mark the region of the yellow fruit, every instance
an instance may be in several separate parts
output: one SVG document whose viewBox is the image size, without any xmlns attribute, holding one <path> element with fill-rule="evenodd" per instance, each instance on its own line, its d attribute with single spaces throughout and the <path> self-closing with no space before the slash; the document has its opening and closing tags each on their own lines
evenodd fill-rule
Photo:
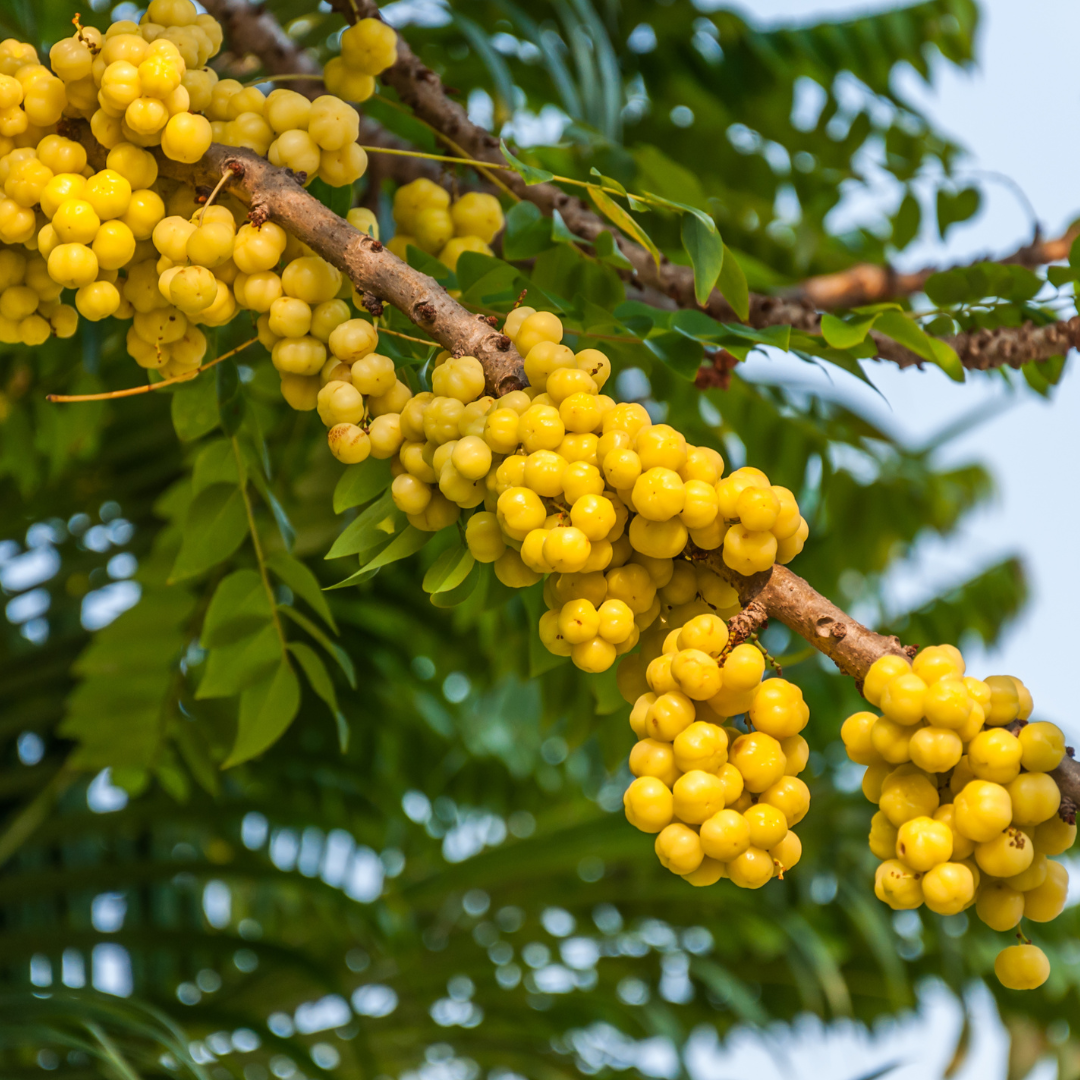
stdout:
<svg viewBox="0 0 1080 1080">
<path fill-rule="evenodd" d="M 741 888 L 753 889 L 760 888 L 772 878 L 774 871 L 772 856 L 766 851 L 752 845 L 728 863 L 728 873 L 732 882 Z"/>
<path fill-rule="evenodd" d="M 729 752 L 729 763 L 735 766 L 742 775 L 747 789 L 754 793 L 764 792 L 783 776 L 786 760 L 778 740 L 762 732 L 752 732 L 735 740 Z"/>
<path fill-rule="evenodd" d="M 875 896 L 895 910 L 908 910 L 918 908 L 924 901 L 921 883 L 922 874 L 912 870 L 895 858 L 881 862 L 875 874 Z"/>
<path fill-rule="evenodd" d="M 1024 915 L 1025 895 L 1002 881 L 989 881 L 980 888 L 976 906 L 976 912 L 982 922 L 994 930 L 1001 932 L 1009 930 L 1016 926 Z"/>
<path fill-rule="evenodd" d="M 956 915 L 970 905 L 975 895 L 975 884 L 973 874 L 969 868 L 960 862 L 944 862 L 936 865 L 925 874 L 921 883 L 924 901 L 929 909 L 940 915 Z"/>
<path fill-rule="evenodd" d="M 867 701 L 874 705 L 880 705 L 881 697 L 886 685 L 894 678 L 902 674 L 910 673 L 912 667 L 906 657 L 890 654 L 878 658 L 871 666 L 863 683 L 862 692 Z"/>
<path fill-rule="evenodd" d="M 1061 800 L 1061 793 L 1053 777 L 1041 772 L 1024 772 L 1007 785 L 1013 808 L 1013 823 L 1022 826 L 1031 826 L 1038 825 L 1057 815 Z"/>
<path fill-rule="evenodd" d="M 967 748 L 967 755 L 970 768 L 978 778 L 1004 785 L 1016 778 L 1019 773 L 1023 748 L 1016 736 L 1002 727 L 981 732 L 973 738 Z"/>
<path fill-rule="evenodd" d="M 681 776 L 673 785 L 674 813 L 677 818 L 689 824 L 701 824 L 725 807 L 725 791 L 723 783 L 716 775 L 699 770 L 692 770 Z"/>
<path fill-rule="evenodd" d="M 1023 768 L 1031 772 L 1050 772 L 1060 764 L 1065 754 L 1065 737 L 1056 725 L 1044 722 L 1026 724 L 1017 735 L 1022 749 L 1021 763 Z"/>
<path fill-rule="evenodd" d="M 1000 878 L 1010 878 L 1022 873 L 1031 865 L 1034 855 L 1034 847 L 1031 839 L 1018 828 L 1010 827 L 991 839 L 976 845 L 975 858 L 980 868 L 988 874 Z"/>
<path fill-rule="evenodd" d="M 658 833 L 671 823 L 673 815 L 673 797 L 671 791 L 660 781 L 653 777 L 641 777 L 632 782 L 625 793 L 623 799 L 626 816 L 630 823 L 643 832 Z"/>
<path fill-rule="evenodd" d="M 1028 990 L 1037 988 L 1045 983 L 1050 973 L 1049 961 L 1041 949 L 1031 944 L 1019 944 L 1002 950 L 995 960 L 995 973 L 1002 985 L 1009 989 L 1018 990 Z"/>
<path fill-rule="evenodd" d="M 708 773 L 715 773 L 727 760 L 728 737 L 725 731 L 716 724 L 698 720 L 693 722 L 676 736 L 673 743 L 674 762 L 678 769 L 688 773 L 693 770 L 701 770 Z"/>
<path fill-rule="evenodd" d="M 1036 922 L 1049 922 L 1056 918 L 1063 911 L 1068 895 L 1068 887 L 1069 877 L 1067 869 L 1060 863 L 1048 860 L 1046 865 L 1047 875 L 1042 885 L 1023 894 L 1024 898 L 1024 917 Z"/>
</svg>

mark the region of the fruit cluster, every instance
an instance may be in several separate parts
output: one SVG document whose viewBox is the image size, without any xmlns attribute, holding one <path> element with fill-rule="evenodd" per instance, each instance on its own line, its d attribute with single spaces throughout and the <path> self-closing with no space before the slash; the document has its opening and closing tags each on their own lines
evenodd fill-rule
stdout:
<svg viewBox="0 0 1080 1080">
<path fill-rule="evenodd" d="M 74 289 L 77 314 L 93 322 L 110 316 L 133 320 L 127 335 L 128 351 L 139 364 L 177 379 L 193 374 L 205 355 L 206 341 L 199 325 L 220 326 L 246 308 L 261 316 L 260 335 L 267 341 L 281 337 L 304 342 L 278 351 L 304 356 L 349 317 L 350 286 L 329 266 L 276 225 L 245 225 L 246 210 L 233 198 L 221 198 L 215 206 L 200 206 L 187 186 L 160 176 L 151 147 L 184 164 L 199 161 L 214 141 L 267 155 L 272 163 L 338 187 L 351 185 L 366 171 L 367 157 L 356 142 L 359 120 L 355 109 L 333 94 L 311 100 L 290 90 L 262 91 L 219 76 L 206 63 L 222 46 L 222 27 L 188 0 L 152 0 L 140 22 L 115 21 L 106 33 L 82 27 L 50 49 L 51 72 L 31 46 L 10 39 L 0 44 L 0 238 L 3 245 L 3 291 L 14 290 L 0 309 L 0 341 L 40 345 L 49 335 L 70 336 L 78 323 L 75 310 L 58 302 L 62 289 Z M 395 32 L 377 20 L 365 20 L 343 35 L 343 61 L 352 80 L 362 71 L 367 84 L 396 59 Z M 317 307 L 337 299 L 304 322 L 299 304 Z M 106 158 L 104 169 L 87 164 L 90 147 Z M 89 120 L 91 140 L 69 123 Z"/>
<path fill-rule="evenodd" d="M 648 688 L 635 699 L 629 720 L 638 741 L 630 752 L 629 767 L 635 778 L 624 795 L 625 816 L 636 828 L 656 835 L 655 850 L 662 865 L 695 885 L 708 885 L 727 877 L 738 887 L 755 889 L 794 866 L 801 856 L 801 842 L 792 828 L 808 813 L 810 792 L 798 775 L 808 763 L 809 747 L 800 733 L 810 717 L 799 687 L 781 678 L 763 679 L 766 658 L 753 642 L 732 643 L 726 621 L 710 610 L 680 622 L 677 618 L 644 641 L 641 656 Z M 624 692 L 640 673 L 619 672 Z M 745 731 L 733 718 L 745 714 Z M 706 580 L 702 591 L 716 588 Z"/>
<path fill-rule="evenodd" d="M 872 821 L 869 845 L 881 862 L 875 875 L 876 896 L 897 911 L 923 906 L 941 915 L 956 914 L 973 905 L 980 920 L 999 932 L 1016 928 L 1023 917 L 1034 922 L 1049 922 L 1063 910 L 1068 889 L 1068 870 L 1053 858 L 1073 845 L 1077 830 L 1058 815 L 1062 795 L 1052 775 L 1067 751 L 1062 732 L 1052 724 L 1027 722 L 1033 708 L 1031 696 L 1019 679 L 997 675 L 982 681 L 966 675 L 963 657 L 953 645 L 926 647 L 911 660 L 892 654 L 877 659 L 866 676 L 862 694 L 883 713 L 858 712 L 845 720 L 841 734 L 851 761 L 867 766 L 862 785 L 866 798 L 880 806 Z M 1022 943 L 1002 950 L 994 967 L 1001 982 L 1011 989 L 1031 989 L 1044 983 L 1050 971 L 1046 955 L 1019 933 Z"/>
<path fill-rule="evenodd" d="M 421 178 L 397 189 L 393 205 L 393 215 L 397 231 L 386 247 L 405 261 L 408 247 L 413 246 L 435 256 L 452 270 L 456 270 L 458 258 L 465 250 L 491 255 L 490 243 L 503 227 L 504 217 L 498 200 L 490 194 L 471 192 L 453 200 L 446 190 L 429 180 Z"/>
<path fill-rule="evenodd" d="M 285 396 L 297 408 L 316 408 L 329 429 L 330 448 L 343 463 L 358 463 L 370 455 L 393 459 L 392 499 L 414 527 L 433 532 L 456 522 L 462 510 L 474 510 L 465 527 L 466 542 L 476 561 L 493 564 L 500 582 L 522 588 L 552 574 L 546 594 L 550 608 L 539 628 L 545 645 L 590 672 L 605 671 L 662 612 L 657 581 L 680 609 L 698 598 L 698 580 L 688 563 L 672 564 L 690 542 L 706 552 L 722 548 L 724 563 L 745 575 L 791 559 L 801 550 L 808 531 L 791 491 L 773 486 L 759 469 L 742 468 L 723 479 L 724 459 L 713 449 L 689 446 L 681 434 L 666 424 L 653 424 L 643 405 L 616 402 L 600 392 L 612 370 L 607 356 L 595 349 L 572 350 L 561 343 L 564 328 L 556 315 L 520 306 L 509 315 L 503 328 L 523 356 L 530 387 L 496 399 L 485 395 L 484 369 L 476 357 L 439 354 L 430 373 L 431 390 L 413 395 L 388 358 L 377 353 L 378 331 L 364 319 L 351 319 L 334 327 L 323 344 L 315 339 L 287 337 L 273 343 L 274 364 L 290 378 Z"/>
</svg>

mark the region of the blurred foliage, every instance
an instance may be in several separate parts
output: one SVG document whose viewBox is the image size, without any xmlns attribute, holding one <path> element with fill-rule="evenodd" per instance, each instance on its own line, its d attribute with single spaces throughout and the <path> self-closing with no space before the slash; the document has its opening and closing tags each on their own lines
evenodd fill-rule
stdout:
<svg viewBox="0 0 1080 1080">
<path fill-rule="evenodd" d="M 3 1076 L 180 1076 L 419 1075 L 470 1079 L 485 1068 L 545 1079 L 636 1067 L 639 1040 L 665 1036 L 677 1048 L 701 1022 L 720 1030 L 811 1013 L 868 1020 L 913 1006 L 918 980 L 935 974 L 957 992 L 989 971 L 1001 941 L 967 916 L 895 918 L 872 897 L 867 805 L 837 736 L 858 695 L 779 625 L 765 639 L 810 702 L 812 812 L 800 830 L 806 852 L 798 868 L 760 893 L 691 889 L 657 866 L 650 839 L 627 827 L 620 812 L 631 735 L 613 677 L 587 677 L 543 650 L 535 630 L 536 590 L 513 596 L 479 571 L 457 607 L 436 607 L 418 586 L 448 538 L 363 576 L 356 571 L 400 534 L 328 562 L 322 557 L 380 490 L 329 459 L 318 418 L 286 409 L 260 345 L 185 387 L 112 403 L 49 407 L 43 394 L 131 386 L 138 376 L 112 323 L 82 325 L 74 346 L 0 350 L 0 582 L 9 606 L 0 641 L 0 1060 Z M 930 78 L 939 59 L 968 64 L 976 11 L 963 0 L 942 0 L 845 22 L 761 32 L 731 12 L 575 0 L 547 5 L 451 4 L 442 25 L 407 28 L 417 50 L 468 100 L 526 143 L 524 123 L 554 105 L 570 118 L 529 160 L 586 179 L 590 167 L 713 214 L 756 288 L 886 255 L 911 240 L 921 213 L 909 192 L 889 226 L 833 236 L 826 220 L 848 184 L 864 180 L 868 154 L 904 185 L 932 161 L 948 175 L 959 150 L 895 93 L 897 64 Z M 563 313 L 573 343 L 600 345 L 613 357 L 621 391 L 737 465 L 750 461 L 796 492 L 812 527 L 796 569 L 837 602 L 883 611 L 883 582 L 922 537 L 948 537 L 993 491 L 985 468 L 940 465 L 940 447 L 908 448 L 862 416 L 817 396 L 733 378 L 728 389 L 696 390 L 691 380 L 708 346 L 747 352 L 766 342 L 838 362 L 843 349 L 686 322 L 630 297 L 611 263 L 591 258 L 524 214 L 505 261 L 464 256 L 453 283 L 477 306 L 504 312 L 526 286 Z M 1009 558 L 888 624 L 909 641 L 995 641 L 1026 600 L 1022 566 Z M 1055 967 L 1040 993 L 1013 995 L 990 981 L 1024 1060 L 1077 1012 L 1077 909 L 1039 931 Z M 67 10 L 3 0 L 4 30 L 47 43 L 67 31 Z M 266 6 L 325 57 L 340 21 L 295 0 Z M 937 298 L 964 318 L 987 295 L 1026 304 L 999 282 L 965 281 Z M 288 730 L 268 749 L 237 742 L 252 714 Z M 430 351 L 383 343 L 419 388 Z M 667 252 L 680 247 L 676 216 L 652 214 L 647 228 Z M 952 196 L 937 201 L 942 230 L 971 203 Z M 287 669 L 299 690 L 295 710 L 267 711 L 293 696 L 272 681 Z M 248 524 L 247 503 L 270 575 L 271 606 Z M 245 327 L 218 331 L 217 354 L 244 341 Z M 1061 369 L 1040 365 L 1046 391 Z"/>
</svg>

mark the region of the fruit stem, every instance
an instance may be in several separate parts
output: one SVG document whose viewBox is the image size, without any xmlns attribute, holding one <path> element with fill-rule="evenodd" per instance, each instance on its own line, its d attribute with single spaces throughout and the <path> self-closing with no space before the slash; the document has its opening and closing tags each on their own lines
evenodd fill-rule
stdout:
<svg viewBox="0 0 1080 1080">
<path fill-rule="evenodd" d="M 121 390 L 84 395 L 66 395 L 50 394 L 45 397 L 49 403 L 74 403 L 117 399 L 130 397 L 154 391 L 180 382 L 189 381 L 193 378 L 256 343 L 259 339 L 256 337 L 249 340 L 200 367 L 194 372 L 156 382 Z"/>
</svg>

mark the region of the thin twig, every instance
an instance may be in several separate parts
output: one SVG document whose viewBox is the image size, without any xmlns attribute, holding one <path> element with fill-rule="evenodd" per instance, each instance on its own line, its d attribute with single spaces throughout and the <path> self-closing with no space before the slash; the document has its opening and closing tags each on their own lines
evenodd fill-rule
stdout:
<svg viewBox="0 0 1080 1080">
<path fill-rule="evenodd" d="M 247 341 L 195 370 L 195 372 L 136 387 L 115 391 L 84 395 L 61 395 L 51 394 L 46 396 L 46 400 L 53 403 L 73 403 L 116 399 L 130 397 L 157 390 L 179 382 L 189 381 L 198 375 L 242 351 L 258 341 L 258 336 Z"/>
</svg>

